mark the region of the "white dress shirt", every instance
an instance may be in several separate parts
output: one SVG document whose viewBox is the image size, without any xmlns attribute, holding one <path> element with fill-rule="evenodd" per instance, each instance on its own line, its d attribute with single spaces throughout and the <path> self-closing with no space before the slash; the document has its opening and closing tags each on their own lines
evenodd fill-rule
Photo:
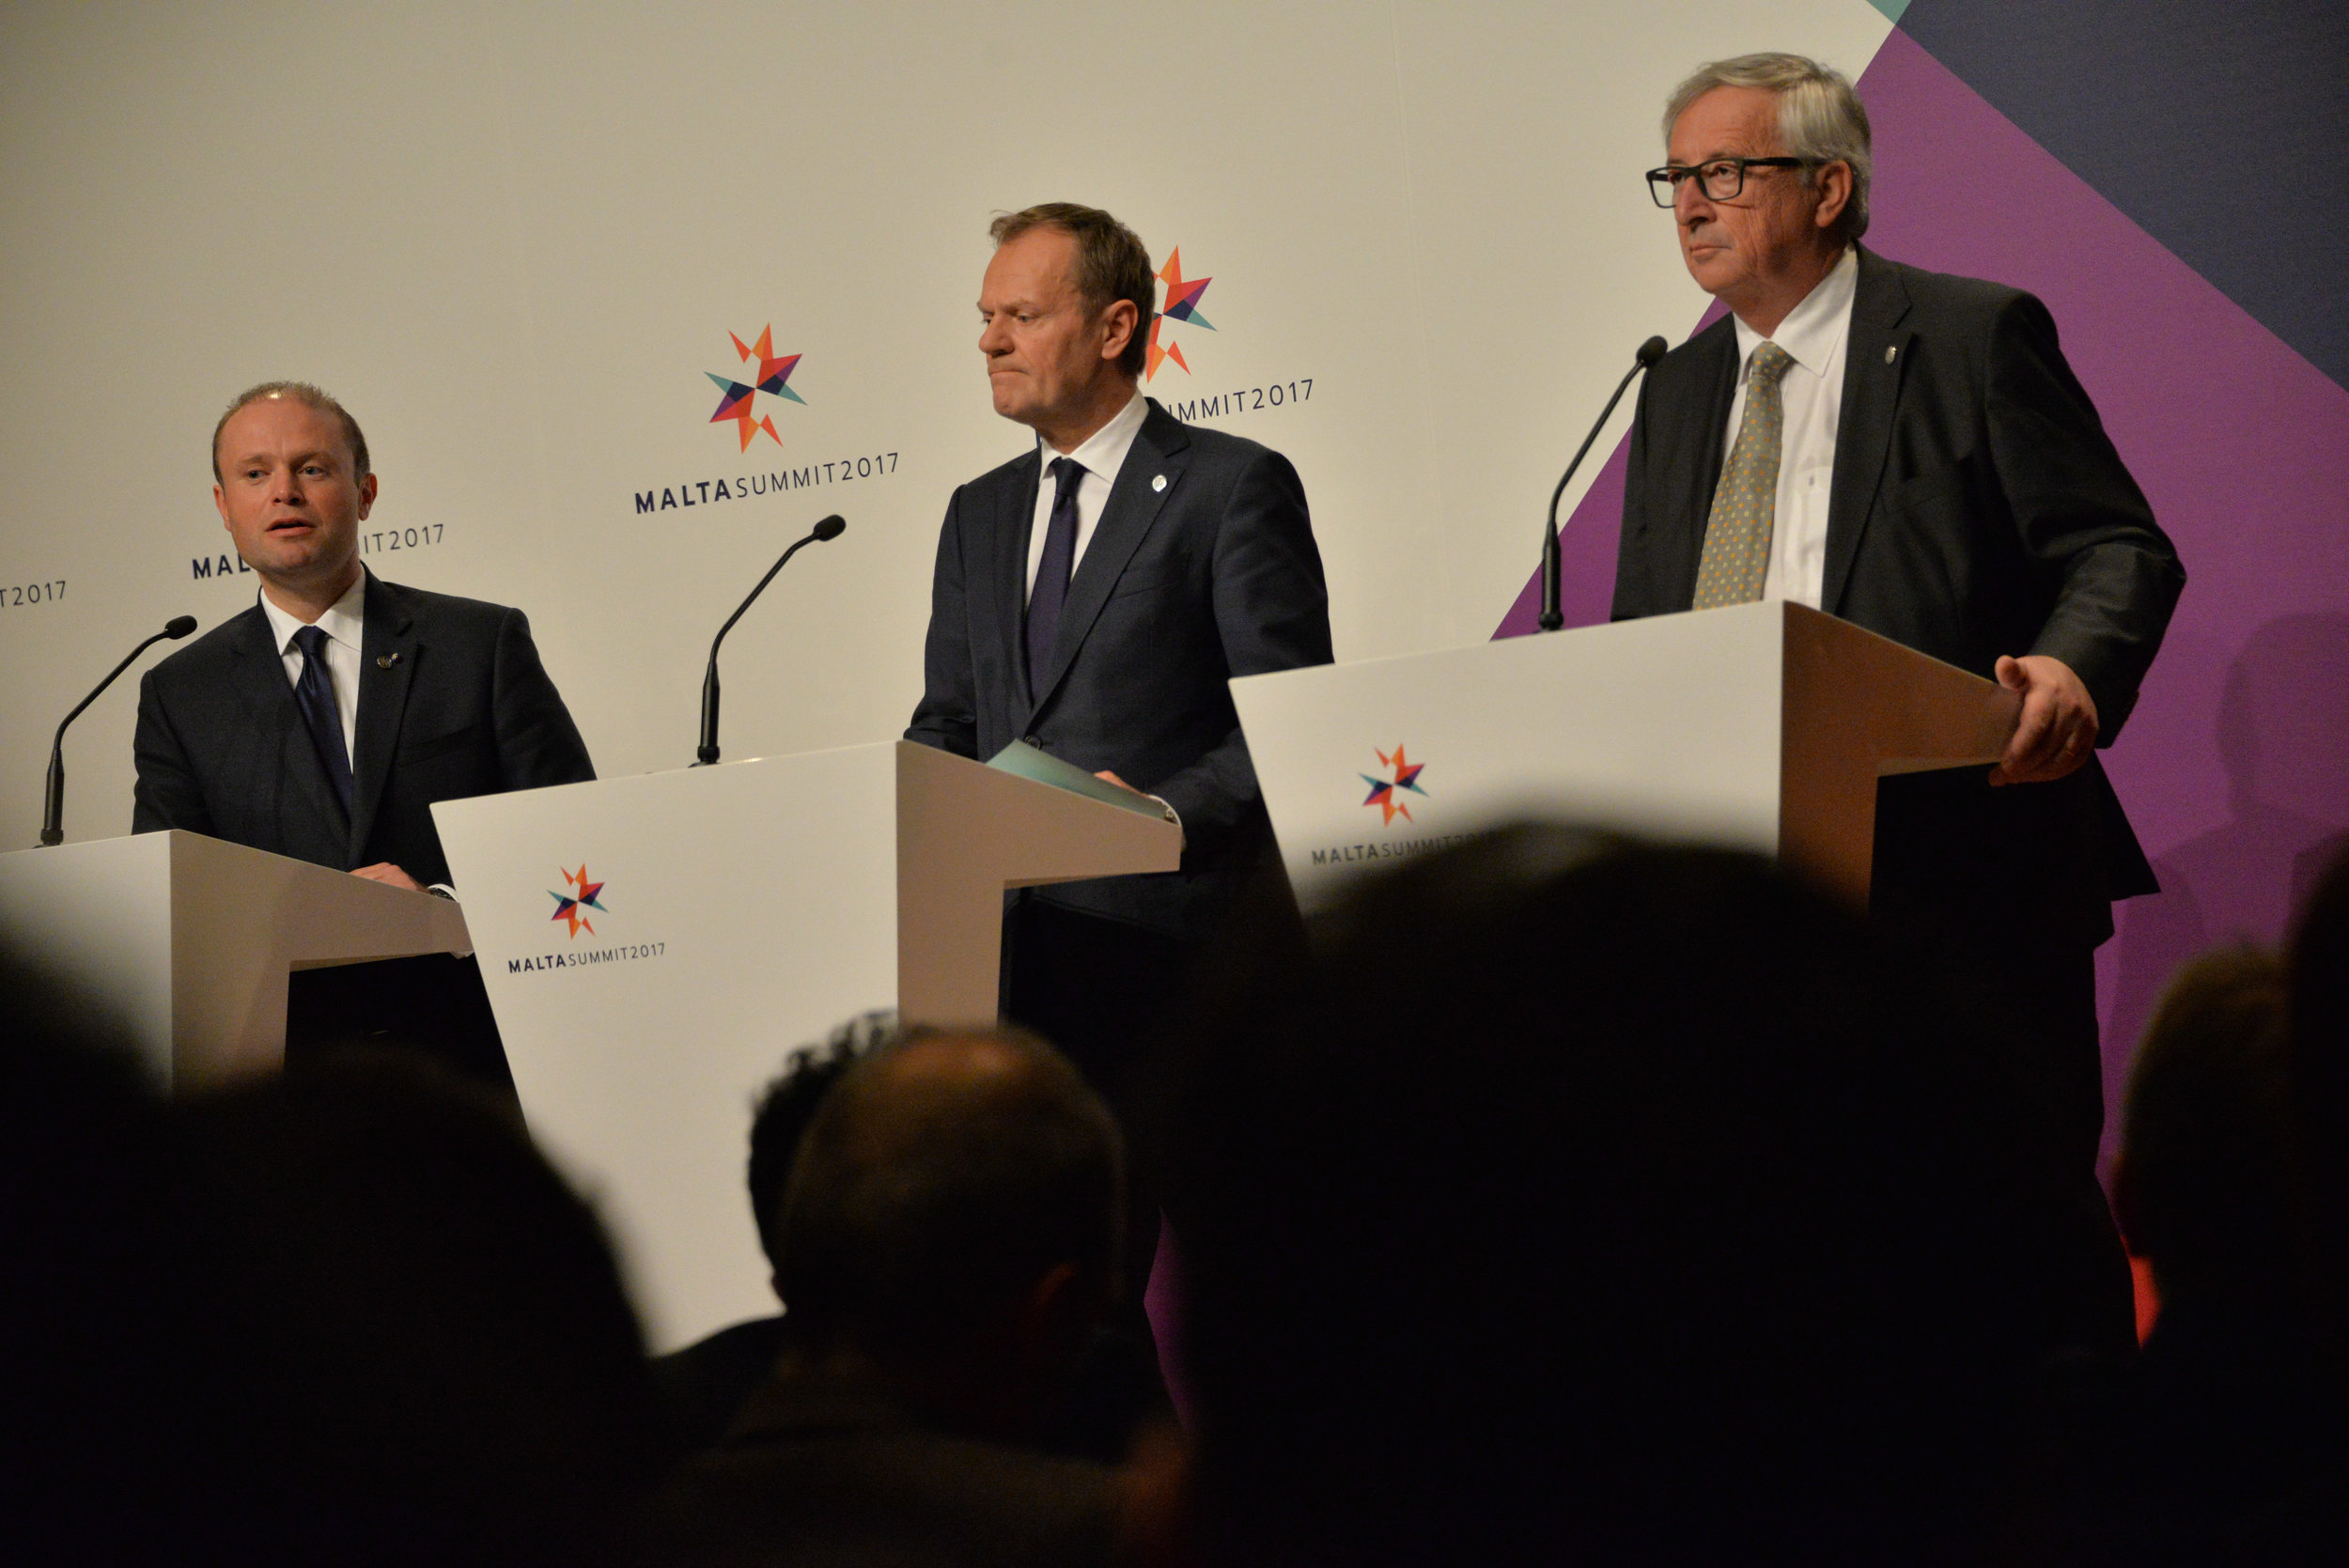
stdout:
<svg viewBox="0 0 2349 1568">
<path fill-rule="evenodd" d="M 343 735 L 347 760 L 355 753 L 355 730 L 360 679 L 366 576 L 364 571 L 351 588 L 316 621 L 327 638 L 324 655 Z M 273 603 L 264 592 L 258 599 L 269 620 L 289 684 L 299 684 L 304 660 L 292 639 L 305 623 Z"/>
<path fill-rule="evenodd" d="M 1829 500 L 1847 343 L 1857 279 L 1857 250 L 1848 246 L 1828 274 L 1783 320 L 1769 339 L 1795 360 L 1781 380 L 1783 422 L 1770 552 L 1762 593 L 1765 599 L 1790 599 L 1817 609 L 1822 598 Z M 1744 414 L 1747 381 L 1754 352 L 1765 339 L 1742 320 L 1732 317 L 1741 357 L 1738 383 L 1729 413 L 1723 460 L 1734 444 Z"/>
<path fill-rule="evenodd" d="M 1147 399 L 1137 388 L 1130 401 L 1106 424 L 1071 452 L 1063 454 L 1039 438 L 1039 449 L 1043 461 L 1033 520 L 1027 567 L 1027 588 L 1032 595 L 1045 548 L 1056 488 L 1050 465 L 1054 457 L 1067 457 L 1086 470 L 1078 486 L 1076 501 L 1078 518 L 1074 554 L 1071 561 L 1072 580 L 1104 508 L 1115 478 L 1148 412 Z"/>
</svg>

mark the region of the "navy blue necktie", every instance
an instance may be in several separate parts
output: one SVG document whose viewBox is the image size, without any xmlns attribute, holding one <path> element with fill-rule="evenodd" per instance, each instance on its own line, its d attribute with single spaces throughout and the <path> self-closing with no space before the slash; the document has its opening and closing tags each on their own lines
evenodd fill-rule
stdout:
<svg viewBox="0 0 2349 1568">
<path fill-rule="evenodd" d="M 294 689 L 295 698 L 316 750 L 348 821 L 352 808 L 353 782 L 347 748 L 325 655 L 326 633 L 314 625 L 299 629 L 292 639 L 303 658 L 302 672 Z"/>
<path fill-rule="evenodd" d="M 1072 574 L 1078 525 L 1077 491 L 1086 470 L 1073 459 L 1059 457 L 1049 465 L 1057 484 L 1043 551 L 1029 600 L 1026 623 L 1029 692 L 1032 703 L 1052 649 Z"/>
</svg>

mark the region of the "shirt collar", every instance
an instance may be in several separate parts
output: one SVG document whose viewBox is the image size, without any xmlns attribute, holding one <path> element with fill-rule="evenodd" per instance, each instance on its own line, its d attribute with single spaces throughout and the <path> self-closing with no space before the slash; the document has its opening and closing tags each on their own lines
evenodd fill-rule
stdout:
<svg viewBox="0 0 2349 1568">
<path fill-rule="evenodd" d="M 1068 457 L 1089 472 L 1113 484 L 1117 474 L 1148 412 L 1148 401 L 1137 387 L 1127 406 L 1072 452 L 1062 454 L 1039 437 L 1039 444 L 1048 466 L 1054 457 Z"/>
<path fill-rule="evenodd" d="M 367 575 L 364 568 L 356 582 L 333 605 L 315 622 L 332 642 L 344 645 L 355 652 L 361 650 L 364 627 L 364 600 Z M 282 658 L 290 648 L 294 635 L 306 624 L 275 604 L 264 592 L 257 597 L 272 628 L 273 639 Z"/>
<path fill-rule="evenodd" d="M 1830 358 L 1845 335 L 1857 287 L 1857 248 L 1847 244 L 1837 263 L 1767 338 L 1786 352 L 1799 366 L 1814 375 L 1825 375 Z M 1733 316 L 1743 366 L 1750 366 L 1753 351 L 1766 339 L 1741 319 Z"/>
</svg>

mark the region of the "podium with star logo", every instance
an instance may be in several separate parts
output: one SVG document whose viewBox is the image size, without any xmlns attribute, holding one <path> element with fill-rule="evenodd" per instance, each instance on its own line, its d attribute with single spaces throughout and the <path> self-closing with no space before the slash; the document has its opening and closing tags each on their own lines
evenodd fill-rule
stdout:
<svg viewBox="0 0 2349 1568">
<path fill-rule="evenodd" d="M 303 971 L 473 950 L 465 918 L 456 903 L 256 848 L 176 829 L 0 855 L 0 935 L 18 957 L 54 974 L 110 1017 L 160 1088 L 183 1092 L 276 1071 L 286 1060 L 291 977 Z"/>
<path fill-rule="evenodd" d="M 1558 820 L 1672 841 L 1719 844 L 1780 857 L 1863 907 L 1870 892 L 1876 781 L 1882 776 L 1996 761 L 2015 728 L 2020 699 L 1992 682 L 1799 604 L 1767 601 L 1480 644 L 1470 647 L 1237 678 L 1231 686 L 1292 886 L 1308 909 L 1325 902 L 1354 877 L 1512 819 Z"/>
<path fill-rule="evenodd" d="M 1003 893 L 1011 888 L 1177 867 L 1181 830 L 1159 815 L 902 740 L 444 802 L 433 807 L 524 1113 L 536 1138 L 592 1190 L 631 1261 L 642 1312 L 662 1349 L 773 1307 L 739 1180 L 752 1100 L 794 1048 L 868 1010 L 893 1007 L 911 1022 L 991 1023 L 997 1016 Z"/>
</svg>

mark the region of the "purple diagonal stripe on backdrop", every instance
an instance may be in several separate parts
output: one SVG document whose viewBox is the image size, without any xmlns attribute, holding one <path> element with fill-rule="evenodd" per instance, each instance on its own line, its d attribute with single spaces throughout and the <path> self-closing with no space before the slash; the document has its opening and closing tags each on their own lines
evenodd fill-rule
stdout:
<svg viewBox="0 0 2349 1568">
<path fill-rule="evenodd" d="M 2070 360 L 2185 561 L 2190 583 L 2141 700 L 2107 765 L 2164 882 L 2164 893 L 2121 906 L 2119 937 L 2100 954 L 2108 1094 L 2114 1094 L 2159 986 L 2182 958 L 2231 936 L 2274 940 L 2326 846 L 2349 825 L 2349 395 L 2171 255 L 1896 28 L 1859 82 L 1875 127 L 1876 172 L 1870 246 L 1912 264 L 2006 282 L 2036 292 L 2053 310 Z M 1616 451 L 1567 526 L 1565 606 L 1571 625 L 1605 619 L 1619 519 L 1624 452 Z M 1530 585 L 1497 634 L 1531 629 L 1536 591 Z"/>
</svg>

